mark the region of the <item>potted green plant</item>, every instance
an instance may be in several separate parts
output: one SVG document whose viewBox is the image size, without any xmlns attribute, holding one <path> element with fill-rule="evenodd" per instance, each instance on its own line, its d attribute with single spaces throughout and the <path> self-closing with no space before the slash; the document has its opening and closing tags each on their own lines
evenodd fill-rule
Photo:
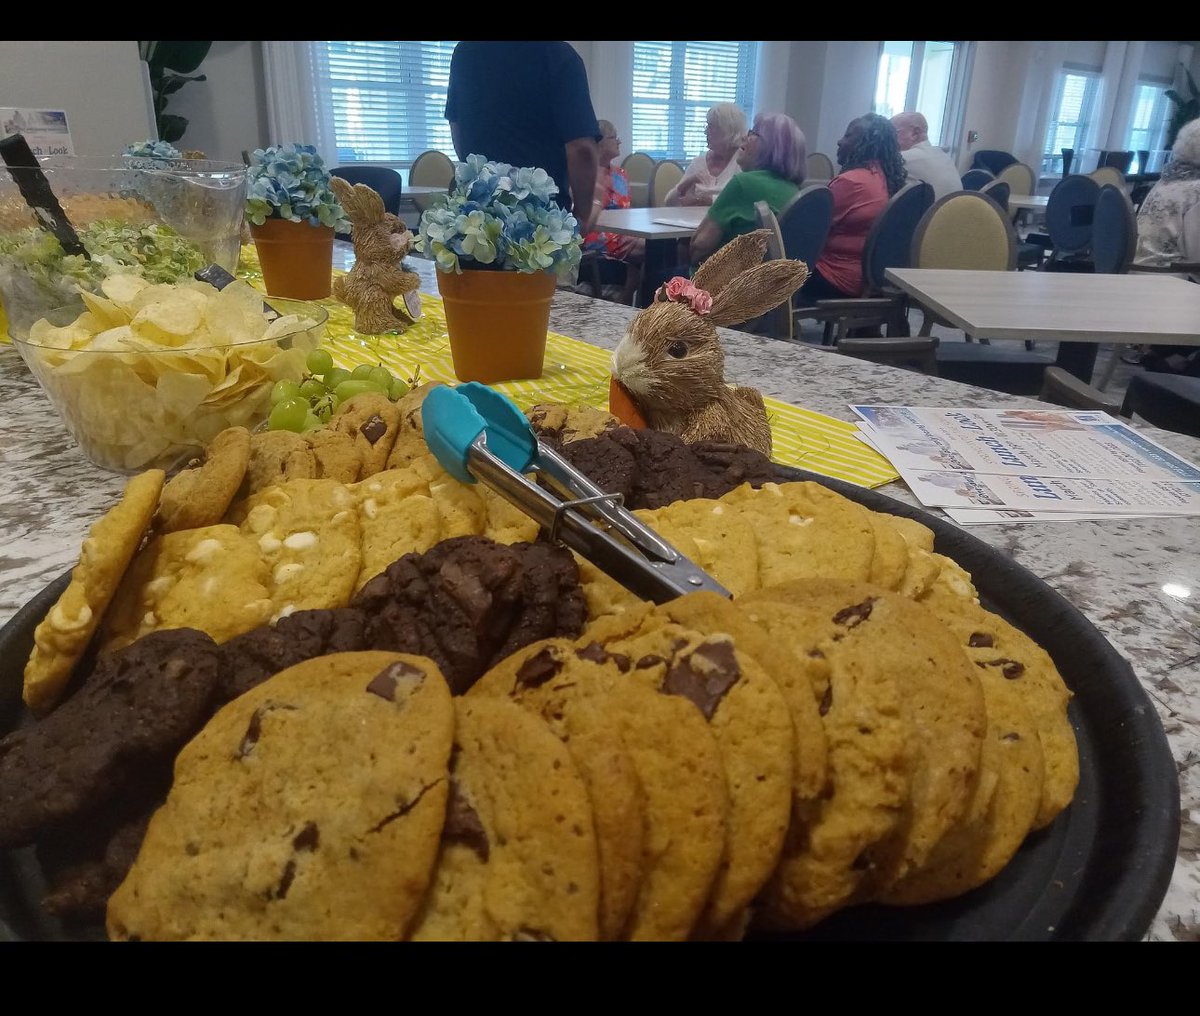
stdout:
<svg viewBox="0 0 1200 1016">
<path fill-rule="evenodd" d="M 580 262 L 582 241 L 576 218 L 552 202 L 558 188 L 544 169 L 488 161 L 484 156 L 473 154 L 457 166 L 453 187 L 422 214 L 414 246 L 436 260 L 439 291 L 442 295 L 456 376 L 461 380 L 494 381 L 541 377 L 550 311 L 557 278 L 569 274 Z"/>
<path fill-rule="evenodd" d="M 257 249 L 268 294 L 299 299 L 319 299 L 331 296 L 332 246 L 336 229 L 349 230 L 343 209 L 329 184 L 330 174 L 313 145 L 287 144 L 254 150 L 249 162 L 246 216 Z"/>
</svg>

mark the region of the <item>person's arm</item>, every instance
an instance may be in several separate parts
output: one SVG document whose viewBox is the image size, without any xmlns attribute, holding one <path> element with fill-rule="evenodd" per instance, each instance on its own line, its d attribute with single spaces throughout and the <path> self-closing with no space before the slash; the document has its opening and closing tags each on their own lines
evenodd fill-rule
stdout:
<svg viewBox="0 0 1200 1016">
<path fill-rule="evenodd" d="M 744 204 L 741 182 L 735 178 L 721 192 L 711 206 L 697 231 L 692 238 L 690 251 L 692 263 L 697 263 L 712 253 L 731 237 L 733 230 L 733 222 Z"/>
<path fill-rule="evenodd" d="M 701 261 L 717 250 L 722 245 L 723 235 L 723 229 L 711 218 L 711 211 L 702 221 L 691 241 L 690 254 L 693 263 Z"/>
<path fill-rule="evenodd" d="M 572 205 L 582 234 L 591 231 L 599 214 L 599 208 L 594 200 L 598 162 L 598 147 L 593 137 L 583 137 L 570 140 L 566 146 L 569 184 L 572 197 Z"/>
<path fill-rule="evenodd" d="M 460 162 L 465 161 L 466 157 L 469 153 L 465 152 L 461 136 L 461 131 L 458 122 L 454 121 L 449 123 L 452 139 L 452 144 Z"/>
</svg>

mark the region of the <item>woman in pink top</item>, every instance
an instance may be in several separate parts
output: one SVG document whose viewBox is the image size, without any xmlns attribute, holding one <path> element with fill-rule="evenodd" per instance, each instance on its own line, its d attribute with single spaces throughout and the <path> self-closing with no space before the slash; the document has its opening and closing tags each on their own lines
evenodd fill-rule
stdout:
<svg viewBox="0 0 1200 1016">
<path fill-rule="evenodd" d="M 904 185 L 907 176 L 894 127 L 887 117 L 869 114 L 851 121 L 837 145 L 837 158 L 842 170 L 829 184 L 834 203 L 832 223 L 821 255 L 799 295 L 799 302 L 810 304 L 818 300 L 862 296 L 862 256 L 867 236 L 892 195 Z"/>
</svg>

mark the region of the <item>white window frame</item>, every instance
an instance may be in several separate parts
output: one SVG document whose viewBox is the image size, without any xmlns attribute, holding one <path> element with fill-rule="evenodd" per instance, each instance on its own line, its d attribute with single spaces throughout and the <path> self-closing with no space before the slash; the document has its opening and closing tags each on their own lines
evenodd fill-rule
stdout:
<svg viewBox="0 0 1200 1016">
<path fill-rule="evenodd" d="M 968 86 L 974 57 L 974 43 L 966 41 L 938 40 L 953 45 L 954 51 L 942 114 L 942 127 L 940 137 L 931 142 L 947 151 L 955 161 L 959 157 L 964 141 L 962 137 Z M 893 110 L 890 114 L 917 109 L 926 46 L 931 40 L 912 40 L 912 49 L 903 110 Z M 880 42 L 876 68 L 876 84 L 885 53 L 886 42 Z M 873 105 L 873 112 L 881 112 Z"/>
<path fill-rule="evenodd" d="M 333 165 L 365 164 L 387 166 L 400 170 L 408 170 L 417 156 L 427 150 L 440 150 L 457 162 L 444 112 L 444 92 L 441 101 L 430 104 L 429 97 L 434 93 L 424 75 L 402 82 L 360 81 L 345 77 L 333 78 L 330 66 L 330 48 L 337 42 L 313 42 L 316 67 L 315 84 L 319 99 L 330 110 L 332 141 L 330 147 L 335 153 Z M 361 92 L 398 98 L 406 111 L 396 117 L 401 126 L 397 136 L 405 139 L 392 146 L 399 158 L 357 158 L 344 153 L 353 148 L 353 134 L 333 99 L 335 88 L 355 88 Z M 428 47 L 437 45 L 448 74 L 449 58 L 457 42 L 403 40 L 392 43 L 400 49 L 407 49 L 422 62 L 433 56 Z"/>
<path fill-rule="evenodd" d="M 1144 75 L 1139 77 L 1133 90 L 1128 127 L 1125 140 L 1125 150 L 1134 152 L 1134 160 L 1130 168 L 1130 173 L 1147 172 L 1147 167 L 1140 165 L 1138 151 L 1144 150 L 1151 154 L 1149 158 L 1154 159 L 1153 152 L 1162 151 L 1172 113 L 1172 104 L 1164 93 L 1172 87 L 1171 79 Z M 1158 95 L 1152 108 L 1150 118 L 1150 125 L 1146 128 L 1135 128 L 1135 116 L 1141 90 L 1147 87 L 1158 89 Z M 1134 133 L 1146 130 L 1148 134 L 1147 143 L 1142 146 L 1134 141 Z"/>
<path fill-rule="evenodd" d="M 1079 164 L 1088 146 L 1089 134 L 1093 127 L 1103 81 L 1101 72 L 1093 68 L 1066 64 L 1056 73 L 1053 97 L 1042 146 L 1043 150 L 1040 171 L 1041 178 L 1053 178 L 1062 176 L 1062 147 L 1073 147 L 1075 151 L 1075 165 Z M 1086 78 L 1090 83 L 1085 88 L 1079 118 L 1076 122 L 1074 146 L 1057 146 L 1057 151 L 1048 151 L 1052 136 L 1056 135 L 1062 122 L 1059 118 L 1066 89 L 1067 78 L 1072 76 Z"/>
<path fill-rule="evenodd" d="M 755 71 L 762 58 L 759 42 L 738 41 L 739 51 L 734 96 L 694 95 L 688 98 L 685 88 L 685 74 L 687 47 L 696 43 L 687 41 L 669 41 L 672 53 L 668 94 L 664 97 L 637 94 L 635 76 L 630 76 L 630 121 L 631 125 L 629 150 L 645 152 L 656 159 L 673 159 L 686 162 L 705 151 L 702 131 L 699 135 L 699 148 L 694 136 L 690 151 L 686 136 L 689 119 L 694 122 L 697 111 L 705 114 L 711 106 L 724 101 L 734 101 L 746 111 L 749 121 L 753 118 Z M 647 136 L 639 133 L 637 110 L 638 105 L 665 107 L 667 114 L 667 141 L 665 146 L 649 145 Z M 630 66 L 636 64 L 637 48 L 647 43 L 633 41 Z"/>
</svg>

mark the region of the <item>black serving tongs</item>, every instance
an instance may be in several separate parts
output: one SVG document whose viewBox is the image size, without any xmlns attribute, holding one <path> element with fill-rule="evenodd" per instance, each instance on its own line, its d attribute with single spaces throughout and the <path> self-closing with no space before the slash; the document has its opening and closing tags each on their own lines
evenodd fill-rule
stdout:
<svg viewBox="0 0 1200 1016">
<path fill-rule="evenodd" d="M 425 441 L 444 468 L 461 483 L 483 482 L 539 523 L 552 539 L 565 543 L 640 597 L 662 603 L 691 592 L 709 590 L 729 598 L 731 594 L 714 579 L 622 506 L 622 495 L 605 492 L 553 450 L 540 442 L 519 408 L 504 395 L 484 385 L 472 382 L 453 387 L 439 386 L 430 391 L 421 408 Z M 525 477 L 532 471 L 567 497 L 563 501 Z"/>
<path fill-rule="evenodd" d="M 90 261 L 90 256 L 73 228 L 24 136 L 18 133 L 0 139 L 0 156 L 26 202 L 36 215 L 40 225 L 56 237 L 68 255 L 81 255 Z"/>
</svg>

